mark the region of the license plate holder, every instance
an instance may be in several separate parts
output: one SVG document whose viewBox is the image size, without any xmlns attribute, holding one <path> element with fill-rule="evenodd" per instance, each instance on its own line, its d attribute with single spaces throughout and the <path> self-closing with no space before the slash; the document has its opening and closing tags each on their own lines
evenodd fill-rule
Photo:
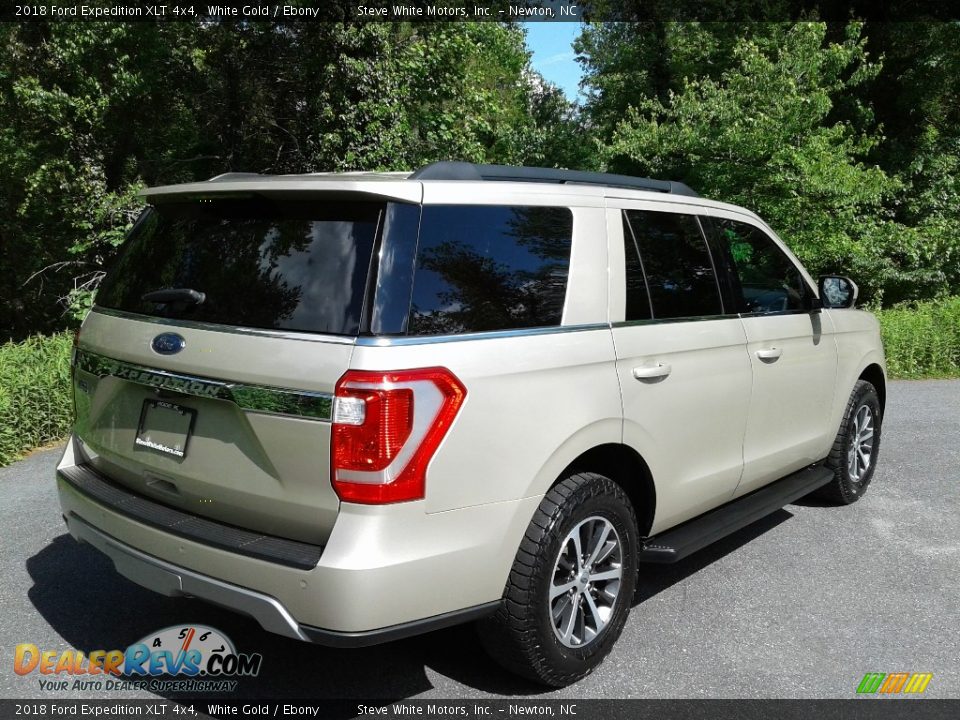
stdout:
<svg viewBox="0 0 960 720">
<path fill-rule="evenodd" d="M 196 410 L 158 399 L 146 399 L 143 404 L 136 435 L 134 449 L 155 452 L 182 461 L 186 456 L 187 449 L 197 416 Z"/>
</svg>

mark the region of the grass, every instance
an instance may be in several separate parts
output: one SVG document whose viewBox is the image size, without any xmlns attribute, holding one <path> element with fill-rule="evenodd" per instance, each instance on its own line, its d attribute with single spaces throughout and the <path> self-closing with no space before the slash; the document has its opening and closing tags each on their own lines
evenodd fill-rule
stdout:
<svg viewBox="0 0 960 720">
<path fill-rule="evenodd" d="M 10 343 L 0 346 L 0 468 L 32 450 L 59 440 L 68 434 L 72 420 L 69 361 L 72 342 L 71 334 L 64 333 L 52 336 L 34 336 L 20 343 Z M 960 295 L 942 300 L 907 304 L 877 312 L 886 352 L 889 377 L 896 379 L 960 378 Z"/>
<path fill-rule="evenodd" d="M 48 444 L 65 436 L 69 432 L 73 411 L 70 387 L 70 353 L 73 339 L 70 334 L 63 333 L 53 336 L 33 336 L 19 343 L 8 343 L 0 346 L 0 467 L 8 464 L 33 449 Z"/>
<path fill-rule="evenodd" d="M 941 300 L 912 303 L 883 310 L 877 313 L 886 353 L 888 374 L 891 378 L 906 379 L 951 378 L 960 377 L 960 295 Z"/>
</svg>

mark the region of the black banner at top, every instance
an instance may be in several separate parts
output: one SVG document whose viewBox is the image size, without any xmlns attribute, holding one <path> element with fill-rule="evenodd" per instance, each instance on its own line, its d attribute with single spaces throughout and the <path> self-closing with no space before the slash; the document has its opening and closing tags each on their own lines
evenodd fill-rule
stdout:
<svg viewBox="0 0 960 720">
<path fill-rule="evenodd" d="M 458 0 L 291 0 L 285 2 L 225 4 L 155 0 L 89 0 L 85 2 L 58 0 L 31 3 L 16 1 L 0 6 L 0 20 L 18 22 L 75 22 L 79 21 L 140 22 L 442 22 L 460 21 L 481 22 L 686 21 L 792 21 L 810 19 L 841 21 L 852 19 L 879 21 L 939 21 L 960 19 L 960 0 L 704 0 L 472 0 L 465 2 Z"/>
</svg>

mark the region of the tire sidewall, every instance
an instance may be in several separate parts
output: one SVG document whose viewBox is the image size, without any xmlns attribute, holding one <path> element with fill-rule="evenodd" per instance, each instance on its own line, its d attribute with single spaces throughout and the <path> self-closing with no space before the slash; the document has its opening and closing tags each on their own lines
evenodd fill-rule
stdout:
<svg viewBox="0 0 960 720">
<path fill-rule="evenodd" d="M 865 383 L 859 388 L 851 402 L 848 415 L 845 419 L 845 431 L 843 437 L 843 445 L 838 472 L 842 492 L 852 500 L 858 498 L 864 494 L 872 479 L 878 462 L 881 438 L 882 418 L 878 396 L 873 386 Z M 850 476 L 847 452 L 853 439 L 854 421 L 857 414 L 864 405 L 868 406 L 874 418 L 874 439 L 870 464 L 860 481 L 854 481 Z"/>
</svg>

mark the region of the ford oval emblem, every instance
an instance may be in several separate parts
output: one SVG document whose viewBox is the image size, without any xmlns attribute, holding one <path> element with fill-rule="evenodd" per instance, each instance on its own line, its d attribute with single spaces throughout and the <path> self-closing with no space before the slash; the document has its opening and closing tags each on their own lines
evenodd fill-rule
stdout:
<svg viewBox="0 0 960 720">
<path fill-rule="evenodd" d="M 164 355 L 171 355 L 180 352 L 185 346 L 185 339 L 177 333 L 162 333 L 154 338 L 151 343 L 152 349 L 159 354 Z"/>
</svg>

